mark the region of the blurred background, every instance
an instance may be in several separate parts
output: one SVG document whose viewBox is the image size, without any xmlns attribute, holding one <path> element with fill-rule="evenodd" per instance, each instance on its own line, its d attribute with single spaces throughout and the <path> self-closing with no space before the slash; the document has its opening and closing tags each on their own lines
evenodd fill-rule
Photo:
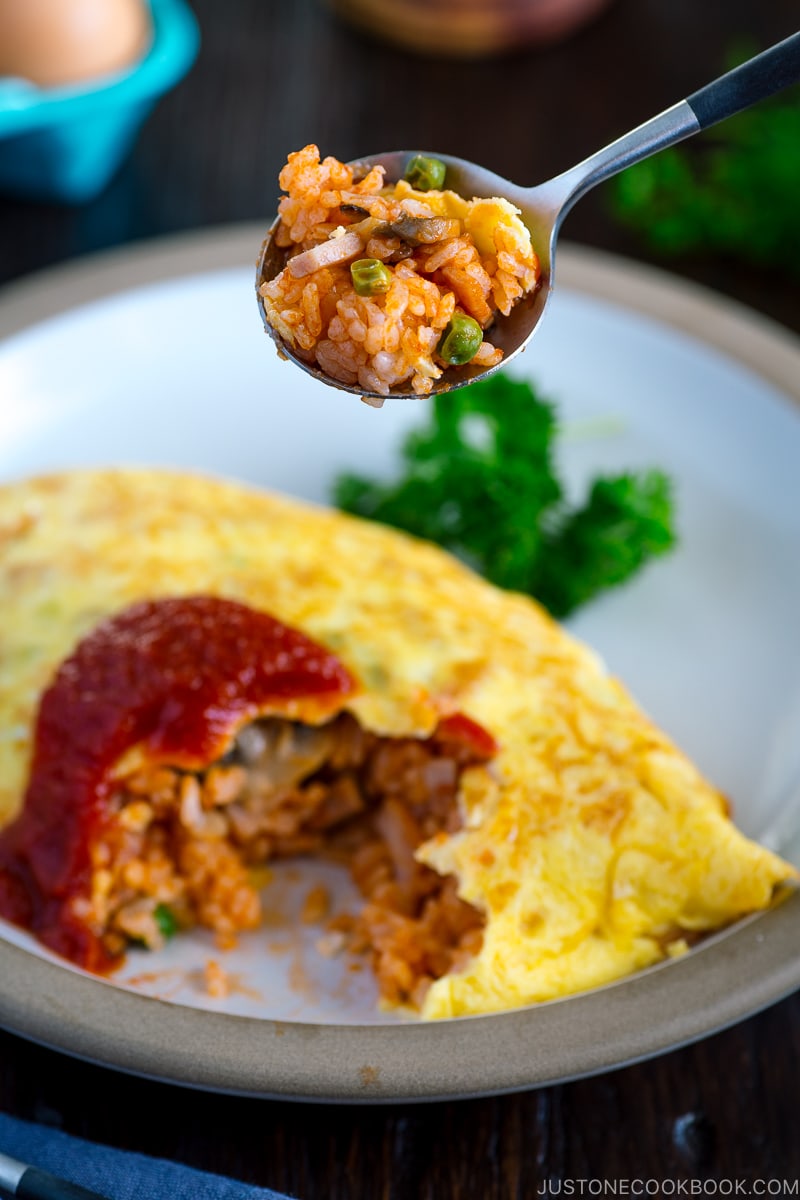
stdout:
<svg viewBox="0 0 800 1200">
<path fill-rule="evenodd" d="M 273 0 L 192 0 L 189 15 L 182 0 L 126 0 L 0 0 L 0 76 L 39 72 L 64 110 L 88 87 L 57 147 L 40 146 L 39 178 L 56 199 L 33 200 L 37 179 L 18 181 L 3 162 L 36 155 L 31 128 L 58 122 L 58 102 L 42 114 L 20 88 L 0 87 L 0 283 L 60 261 L 130 241 L 203 226 L 270 218 L 276 208 L 278 172 L 288 152 L 312 141 L 343 160 L 387 148 L 429 148 L 476 160 L 524 185 L 546 179 L 702 85 L 735 61 L 792 33 L 797 23 L 797 0 L 732 0 L 724 5 L 699 5 L 689 0 L 298 0 L 281 4 Z M 796 88 L 772 105 L 725 125 L 721 164 L 718 132 L 688 142 L 677 162 L 656 160 L 587 196 L 570 215 L 565 237 L 661 264 L 747 302 L 795 328 L 800 327 L 795 292 L 800 246 L 794 214 L 800 171 L 800 102 Z M 91 30 L 101 68 L 151 52 L 121 90 L 57 77 L 91 69 L 86 30 Z M 57 194 L 84 189 L 97 192 L 70 204 Z M 201 42 L 197 53 L 190 12 L 194 12 Z M 155 15 L 157 37 L 141 28 Z M 32 31 L 16 28 L 22 10 Z"/>
</svg>

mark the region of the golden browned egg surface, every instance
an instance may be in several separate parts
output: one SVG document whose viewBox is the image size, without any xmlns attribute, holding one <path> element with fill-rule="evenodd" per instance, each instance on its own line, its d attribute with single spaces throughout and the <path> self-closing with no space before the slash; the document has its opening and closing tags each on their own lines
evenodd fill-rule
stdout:
<svg viewBox="0 0 800 1200">
<path fill-rule="evenodd" d="M 0 488 L 0 823 L 8 822 L 23 804 L 37 703 L 61 662 L 100 620 L 138 600 L 203 593 L 241 601 L 293 625 L 334 651 L 362 686 L 348 706 L 366 728 L 381 735 L 429 736 L 443 713 L 461 710 L 492 732 L 501 749 L 491 764 L 465 772 L 460 797 L 464 827 L 422 845 L 417 855 L 438 871 L 457 874 L 461 896 L 487 915 L 482 949 L 461 972 L 442 977 L 430 988 L 422 1015 L 439 1017 L 497 1010 L 560 996 L 607 982 L 684 950 L 692 937 L 768 905 L 778 884 L 794 877 L 789 865 L 743 836 L 728 818 L 722 797 L 637 707 L 591 651 L 572 639 L 531 600 L 496 590 L 440 550 L 386 528 L 224 481 L 159 470 L 73 471 Z"/>
</svg>

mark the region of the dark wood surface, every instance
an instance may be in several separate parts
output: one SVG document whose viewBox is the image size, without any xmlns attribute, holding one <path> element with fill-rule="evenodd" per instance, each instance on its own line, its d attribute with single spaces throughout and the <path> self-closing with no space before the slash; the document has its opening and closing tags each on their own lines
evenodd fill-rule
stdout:
<svg viewBox="0 0 800 1200">
<path fill-rule="evenodd" d="M 795 31 L 798 0 L 616 0 L 601 18 L 572 39 L 546 50 L 523 49 L 505 58 L 471 64 L 414 57 L 352 32 L 312 0 L 194 0 L 204 37 L 200 57 L 190 76 L 158 106 L 126 164 L 104 194 L 84 207 L 64 208 L 0 199 L 0 283 L 106 247 L 186 229 L 268 217 L 275 209 L 277 172 L 288 151 L 311 141 L 344 159 L 372 150 L 425 146 L 472 158 L 524 184 L 546 178 L 718 75 L 729 45 L 743 37 L 763 47 Z M 800 1067 L 800 995 L 736 1027 L 655 1060 L 598 1077 L 520 1095 L 426 1106 L 356 1108 L 279 1103 L 194 1093 L 90 1067 L 0 1033 L 0 1108 L 100 1141 L 165 1156 L 315 1200 L 535 1196 L 548 1180 L 573 1182 L 573 1195 L 590 1194 L 585 1180 L 723 1181 L 797 1180 L 800 1170 L 797 1108 Z M 781 273 L 748 271 L 736 262 L 698 257 L 669 263 L 671 269 L 735 297 L 800 332 L 797 288 Z M 612 221 L 602 189 L 579 204 L 565 227 L 568 238 L 647 260 L 639 242 Z"/>
</svg>

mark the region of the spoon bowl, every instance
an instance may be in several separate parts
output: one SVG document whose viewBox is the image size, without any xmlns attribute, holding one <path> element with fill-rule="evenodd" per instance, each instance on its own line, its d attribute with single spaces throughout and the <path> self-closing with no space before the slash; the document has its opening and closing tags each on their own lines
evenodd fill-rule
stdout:
<svg viewBox="0 0 800 1200">
<path fill-rule="evenodd" d="M 551 290 L 550 278 L 551 242 L 553 227 L 549 212 L 527 200 L 544 189 L 524 189 L 481 167 L 461 159 L 436 152 L 435 156 L 447 167 L 446 186 L 460 195 L 471 198 L 502 196 L 520 208 L 523 220 L 530 230 L 541 268 L 540 280 L 536 289 L 518 302 L 509 315 L 498 320 L 491 327 L 491 343 L 503 351 L 503 359 L 497 366 L 488 368 L 464 366 L 447 368 L 434 384 L 434 392 L 446 391 L 465 386 L 479 377 L 485 377 L 493 373 L 524 349 L 543 313 Z M 257 267 L 256 294 L 265 329 L 276 343 L 279 352 L 309 374 L 338 389 L 356 394 L 367 401 L 383 401 L 387 398 L 379 393 L 367 392 L 359 385 L 349 385 L 332 379 L 317 366 L 296 355 L 269 323 L 259 287 L 282 270 L 286 262 L 285 251 L 274 243 L 273 236 L 279 223 L 279 217 L 270 228 L 262 245 Z M 387 184 L 403 178 L 409 160 L 421 151 L 393 151 L 359 159 L 356 165 L 364 175 L 376 165 L 384 166 Z M 410 390 L 392 389 L 391 398 L 420 398 Z"/>
<path fill-rule="evenodd" d="M 528 230 L 542 271 L 536 289 L 516 303 L 508 316 L 498 316 L 490 328 L 491 343 L 503 351 L 502 361 L 494 367 L 449 367 L 433 385 L 433 395 L 455 389 L 496 372 L 524 350 L 539 327 L 553 293 L 557 242 L 563 219 L 578 199 L 599 183 L 631 165 L 690 136 L 800 80 L 800 33 L 796 33 L 647 121 L 567 171 L 535 187 L 522 187 L 470 161 L 430 151 L 394 151 L 359 159 L 356 165 L 362 175 L 377 165 L 383 166 L 388 184 L 402 179 L 410 158 L 421 152 L 446 164 L 446 187 L 467 199 L 503 197 L 517 207 Z M 379 408 L 387 397 L 379 393 L 366 391 L 359 384 L 347 385 L 326 375 L 317 365 L 298 357 L 269 324 L 259 286 L 275 277 L 285 266 L 287 252 L 275 245 L 273 237 L 279 223 L 277 218 L 266 235 L 257 264 L 256 294 L 264 326 L 277 345 L 279 353 L 322 382 L 356 395 Z M 396 388 L 389 393 L 392 398 L 419 398 L 413 391 Z"/>
</svg>

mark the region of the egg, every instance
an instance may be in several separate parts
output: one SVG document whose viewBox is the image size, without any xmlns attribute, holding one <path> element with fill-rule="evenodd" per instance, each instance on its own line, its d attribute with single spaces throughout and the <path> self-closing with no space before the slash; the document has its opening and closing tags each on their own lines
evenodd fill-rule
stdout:
<svg viewBox="0 0 800 1200">
<path fill-rule="evenodd" d="M 521 219 L 520 210 L 505 198 L 499 197 L 466 199 L 451 190 L 434 190 L 425 192 L 414 189 L 406 180 L 401 180 L 386 191 L 400 201 L 409 199 L 426 206 L 438 216 L 458 219 L 463 222 L 465 232 L 471 237 L 481 256 L 494 256 L 502 249 L 508 249 L 509 243 L 518 247 L 523 256 L 529 257 L 531 236 Z"/>
<path fill-rule="evenodd" d="M 797 878 L 791 867 L 735 829 L 723 798 L 639 708 L 593 652 L 562 629 L 532 600 L 493 588 L 443 551 L 385 527 L 221 480 L 169 471 L 127 468 L 114 471 L 77 470 L 0 487 L 0 594 L 4 598 L 0 646 L 0 826 L 13 820 L 23 805 L 40 699 L 62 663 L 103 619 L 139 603 L 173 597 L 219 597 L 269 615 L 336 655 L 358 686 L 340 701 L 369 735 L 410 741 L 429 738 L 445 715 L 458 712 L 491 735 L 492 758 L 469 767 L 459 779 L 459 826 L 428 833 L 415 850 L 417 860 L 457 882 L 458 896 L 485 919 L 482 943 L 468 959 L 432 982 L 422 1005 L 423 1018 L 438 1018 L 490 1012 L 552 999 L 609 982 L 685 951 L 693 939 L 771 903 L 776 886 Z M 231 679 L 243 666 L 233 655 Z"/>
<path fill-rule="evenodd" d="M 144 0 L 0 0 L 0 75 L 22 78 L 42 87 L 72 84 L 121 71 L 130 66 L 145 53 L 152 35 L 149 11 Z"/>
</svg>

